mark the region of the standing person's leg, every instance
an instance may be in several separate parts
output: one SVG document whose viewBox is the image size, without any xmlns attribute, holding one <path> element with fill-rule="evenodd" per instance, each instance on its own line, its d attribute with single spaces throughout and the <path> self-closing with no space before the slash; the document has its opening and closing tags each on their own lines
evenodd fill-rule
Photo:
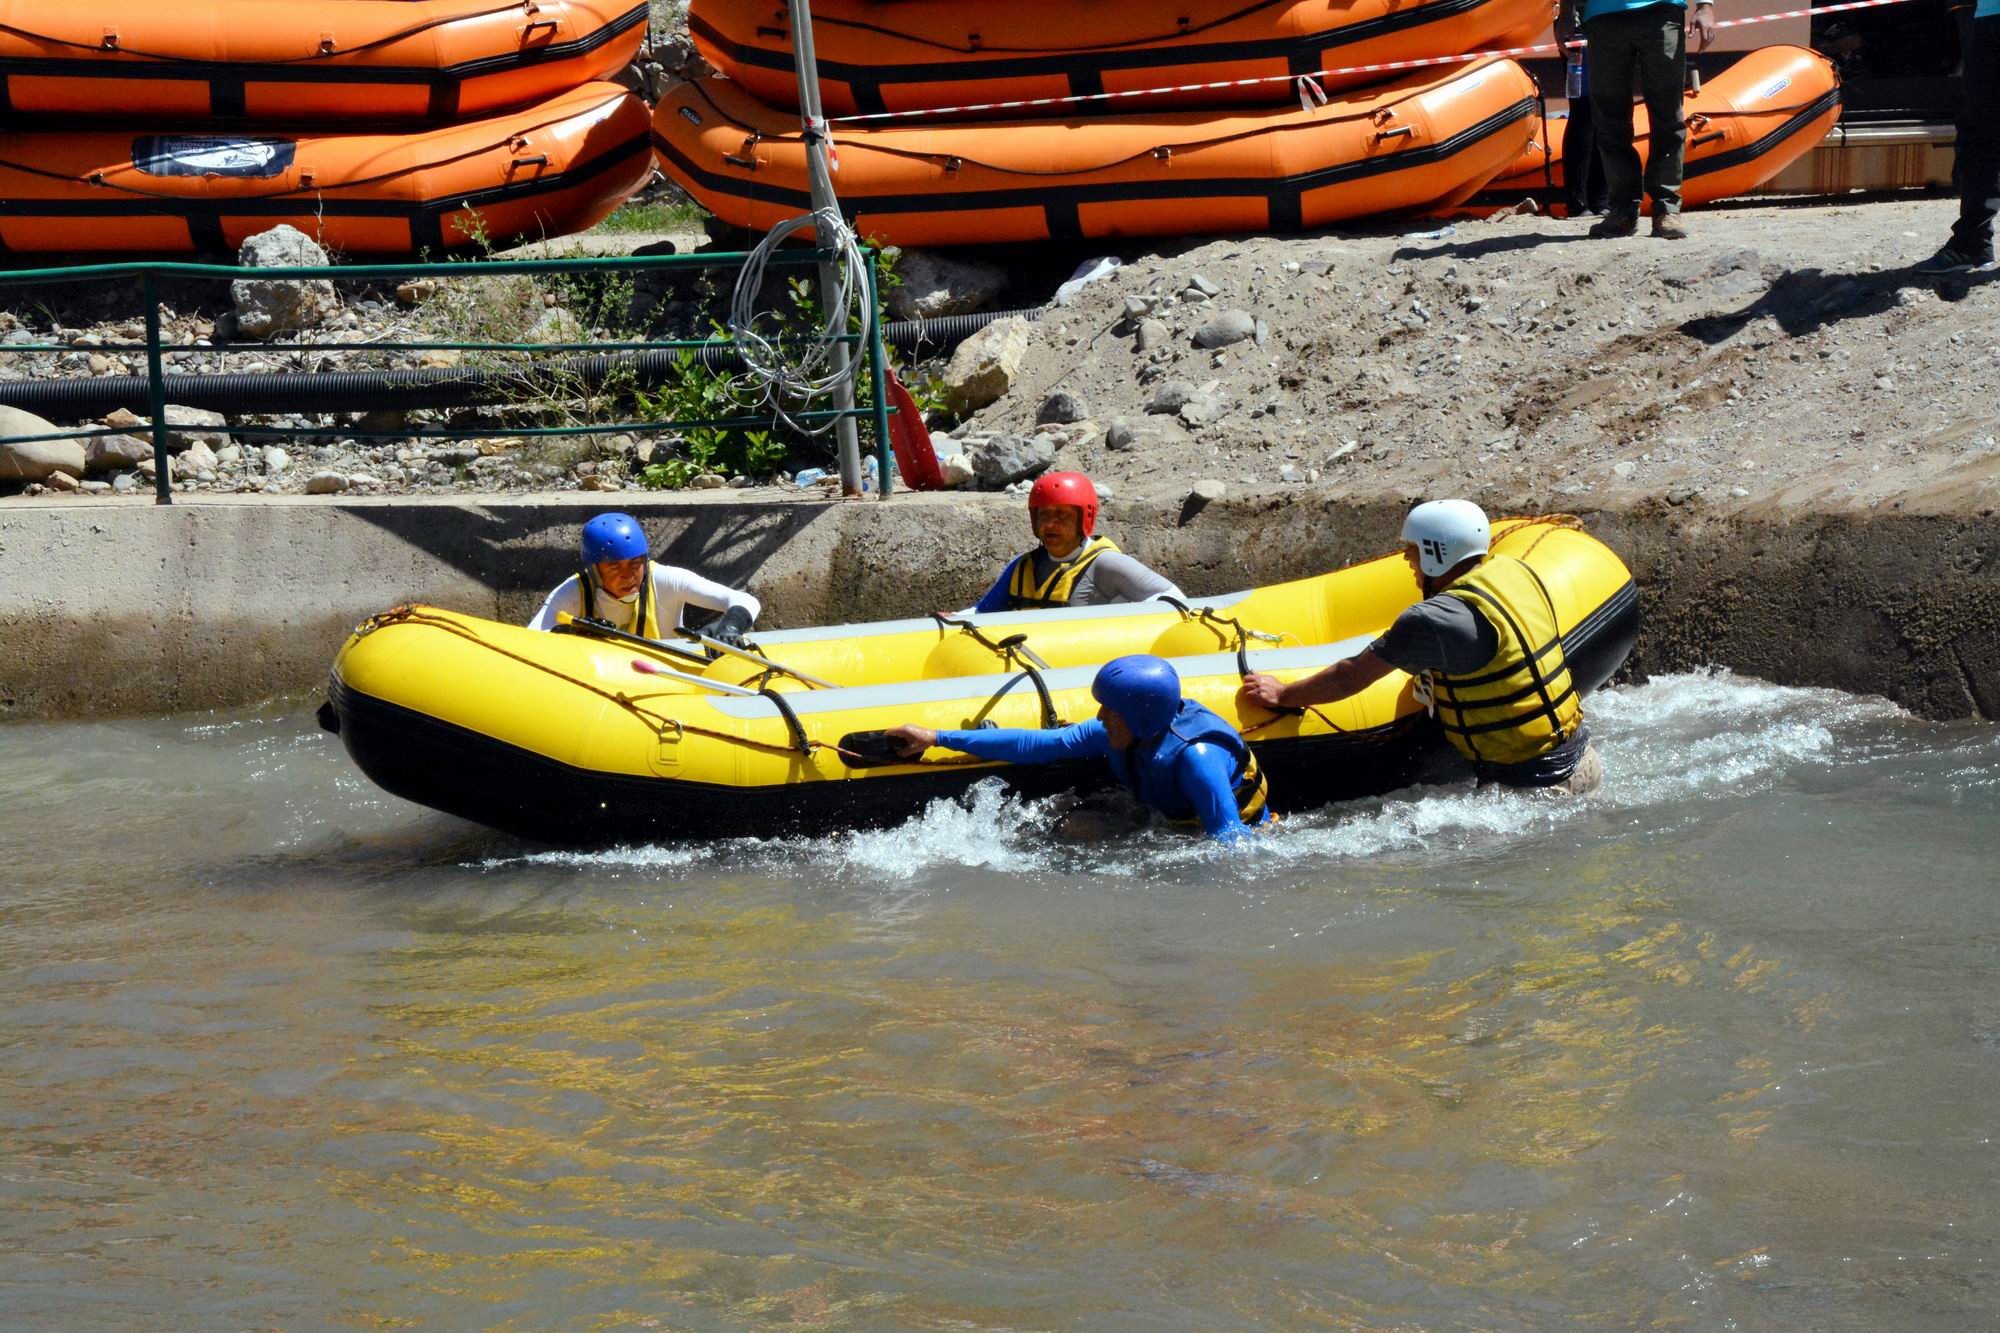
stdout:
<svg viewBox="0 0 2000 1333">
<path fill-rule="evenodd" d="M 1588 47 L 1591 113 L 1598 153 L 1606 179 L 1608 217 L 1592 231 L 1599 235 L 1630 234 L 1636 224 L 1640 199 L 1640 161 L 1633 143 L 1634 108 L 1631 93 L 1636 54 L 1630 36 L 1635 26 L 1626 12 L 1594 18 L 1584 26 Z"/>
<path fill-rule="evenodd" d="M 1564 196 L 1571 218 L 1581 217 L 1596 208 L 1591 188 L 1601 174 L 1590 96 L 1571 100 L 1562 143 L 1561 156 L 1564 174 Z"/>
<path fill-rule="evenodd" d="M 1995 212 L 2000 212 L 2000 16 L 1976 18 L 1964 70 L 1964 108 L 1959 129 L 1961 215 L 1953 230 L 1951 248 L 1980 261 L 1993 260 Z"/>
<path fill-rule="evenodd" d="M 1656 5 L 1634 12 L 1645 17 L 1645 31 L 1638 48 L 1639 75 L 1650 122 L 1649 148 L 1644 175 L 1645 191 L 1651 196 L 1654 219 L 1680 213 L 1686 133 L 1683 110 L 1683 93 L 1686 76 L 1686 11 L 1677 5 Z"/>
</svg>

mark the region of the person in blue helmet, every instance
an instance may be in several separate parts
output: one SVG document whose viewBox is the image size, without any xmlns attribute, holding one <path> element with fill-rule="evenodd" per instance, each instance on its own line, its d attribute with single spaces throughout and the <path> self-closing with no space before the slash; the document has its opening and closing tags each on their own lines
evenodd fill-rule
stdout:
<svg viewBox="0 0 2000 1333">
<path fill-rule="evenodd" d="M 1247 743 L 1232 724 L 1199 702 L 1183 698 L 1178 674 L 1169 662 L 1154 655 L 1133 655 L 1114 659 L 1099 670 L 1091 691 L 1101 706 L 1097 719 L 1056 730 L 990 729 L 937 731 L 912 724 L 892 728 L 885 734 L 905 758 L 915 758 L 934 745 L 991 760 L 1030 764 L 1104 757 L 1116 778 L 1145 805 L 1175 824 L 1200 827 L 1210 838 L 1233 842 L 1270 819 L 1267 784 Z"/>
<path fill-rule="evenodd" d="M 624 513 L 606 513 L 590 520 L 583 528 L 580 541 L 580 569 L 551 593 L 528 627 L 544 631 L 557 629 L 562 616 L 603 620 L 620 630 L 655 640 L 681 626 L 688 606 L 719 612 L 721 617 L 702 631 L 713 638 L 739 647 L 762 607 L 753 595 L 711 581 L 686 569 L 651 562 L 649 542 L 636 519 Z"/>
</svg>

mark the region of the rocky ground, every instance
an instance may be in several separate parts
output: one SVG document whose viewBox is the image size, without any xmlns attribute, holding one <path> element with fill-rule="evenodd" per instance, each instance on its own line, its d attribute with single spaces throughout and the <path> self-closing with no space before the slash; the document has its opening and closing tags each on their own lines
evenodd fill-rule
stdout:
<svg viewBox="0 0 2000 1333">
<path fill-rule="evenodd" d="M 1363 234 L 1239 238 L 1128 248 L 1122 266 L 1031 321 L 995 324 L 940 369 L 960 417 L 937 422 L 950 475 L 961 484 L 1005 488 L 1050 465 L 1086 470 L 1118 496 L 1249 489 L 1419 495 L 1458 490 L 1550 510 L 1647 494 L 1724 506 L 1776 501 L 1813 507 L 1907 504 L 1989 511 L 2000 497 L 2000 410 L 1992 378 L 2000 357 L 2000 280 L 1922 282 L 1907 271 L 1945 237 L 1951 204 L 1906 201 L 1723 208 L 1691 215 L 1689 242 L 1585 240 L 1581 225 L 1531 216 L 1416 224 Z M 510 433 L 526 421 L 553 419 L 544 403 L 506 410 L 243 417 L 185 414 L 175 486 L 187 492 L 427 492 L 630 488 L 660 441 L 637 437 L 545 442 Z M 401 288 L 323 284 L 305 314 L 269 309 L 277 294 L 177 295 L 168 335 L 194 350 L 174 367 L 191 372 L 450 366 L 458 354 L 292 351 L 300 340 L 585 339 L 621 328 L 634 308 L 690 322 L 701 306 L 684 288 L 621 294 L 616 319 L 589 293 L 493 280 Z M 0 313 L 0 348 L 53 341 L 65 350 L 0 357 L 0 379 L 120 375 L 143 370 L 143 357 L 109 348 L 138 334 L 128 292 L 65 306 L 40 292 Z M 143 421 L 125 412 L 107 423 L 135 431 L 47 465 L 55 450 L 0 445 L 0 492 L 149 493 Z M 356 438 L 357 430 L 394 431 L 444 423 L 493 432 L 470 444 Z M 578 399 L 555 405 L 554 419 L 588 420 L 619 405 Z M 261 424 L 311 428 L 305 440 L 259 441 L 244 432 Z M 1007 306 L 1027 287 L 1017 263 L 1011 292 L 985 294 Z M 228 358 L 203 348 L 226 337 L 240 340 Z M 30 434 L 18 419 L 0 421 L 0 434 Z"/>
</svg>

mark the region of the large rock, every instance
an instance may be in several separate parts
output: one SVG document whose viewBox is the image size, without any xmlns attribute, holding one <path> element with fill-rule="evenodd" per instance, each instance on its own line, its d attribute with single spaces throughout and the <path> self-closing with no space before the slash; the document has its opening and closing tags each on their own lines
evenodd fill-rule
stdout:
<svg viewBox="0 0 2000 1333">
<path fill-rule="evenodd" d="M 127 471 L 154 457 L 154 450 L 150 441 L 127 435 L 95 437 L 85 443 L 86 469 L 93 476 Z"/>
<path fill-rule="evenodd" d="M 231 442 L 226 429 L 228 422 L 222 414 L 204 409 L 169 404 L 166 409 L 166 420 L 170 429 L 168 447 L 171 452 L 182 451 L 197 442 L 206 444 L 212 449 L 220 449 Z M 119 407 L 101 419 L 103 424 L 113 428 L 132 432 L 150 440 L 150 420 Z"/>
<path fill-rule="evenodd" d="M 972 313 L 989 305 L 999 294 L 1007 282 L 1007 270 L 988 263 L 949 257 L 922 250 L 904 249 L 895 262 L 895 273 L 900 283 L 886 293 L 886 303 L 893 317 L 904 320 L 930 319 Z"/>
<path fill-rule="evenodd" d="M 339 307 L 331 280 L 286 281 L 243 278 L 230 283 L 238 332 L 248 337 L 267 338 L 279 333 L 315 328 Z M 303 233 L 284 223 L 246 239 L 239 251 L 238 264 L 245 268 L 298 267 L 330 267 L 330 259 L 323 249 Z"/>
<path fill-rule="evenodd" d="M 1254 338 L 1257 328 L 1257 320 L 1250 314 L 1240 310 L 1227 310 L 1200 326 L 1194 336 L 1196 346 L 1209 350 L 1216 350 Z"/>
<path fill-rule="evenodd" d="M 1053 440 L 1045 436 L 1027 437 L 1001 435 L 971 442 L 966 446 L 965 457 L 976 479 L 983 488 L 996 489 L 1039 475 L 1053 464 L 1057 450 Z"/>
<path fill-rule="evenodd" d="M 0 444 L 0 482 L 44 482 L 59 471 L 77 479 L 86 474 L 87 462 L 84 444 L 76 440 L 50 440 L 30 443 Z M 61 428 L 34 414 L 17 408 L 0 406 L 0 439 L 55 433 Z"/>
<path fill-rule="evenodd" d="M 991 324 L 962 343 L 954 353 L 943 375 L 950 410 L 961 416 L 994 403 L 1009 392 L 1017 378 L 1030 344 L 1031 332 L 1027 319 L 1014 316 Z"/>
<path fill-rule="evenodd" d="M 1037 415 L 1037 424 L 1069 424 L 1087 420 L 1091 414 L 1089 403 L 1079 395 L 1065 391 L 1058 391 L 1045 399 Z"/>
</svg>

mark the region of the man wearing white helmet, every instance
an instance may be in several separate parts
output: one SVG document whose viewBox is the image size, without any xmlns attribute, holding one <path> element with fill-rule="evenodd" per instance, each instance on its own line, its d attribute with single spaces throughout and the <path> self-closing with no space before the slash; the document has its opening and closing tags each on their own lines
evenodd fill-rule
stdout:
<svg viewBox="0 0 2000 1333">
<path fill-rule="evenodd" d="M 1369 648 L 1310 677 L 1286 684 L 1261 673 L 1245 677 L 1243 697 L 1266 708 L 1299 707 L 1348 698 L 1397 668 L 1428 681 L 1436 716 L 1452 745 L 1471 763 L 1481 783 L 1582 795 L 1597 789 L 1603 769 L 1582 718 L 1579 697 L 1564 656 L 1557 612 L 1538 575 L 1521 560 L 1490 554 L 1490 524 L 1481 508 L 1464 500 L 1444 500 L 1420 504 L 1409 515 L 1402 534 L 1427 599 L 1407 609 Z"/>
</svg>

